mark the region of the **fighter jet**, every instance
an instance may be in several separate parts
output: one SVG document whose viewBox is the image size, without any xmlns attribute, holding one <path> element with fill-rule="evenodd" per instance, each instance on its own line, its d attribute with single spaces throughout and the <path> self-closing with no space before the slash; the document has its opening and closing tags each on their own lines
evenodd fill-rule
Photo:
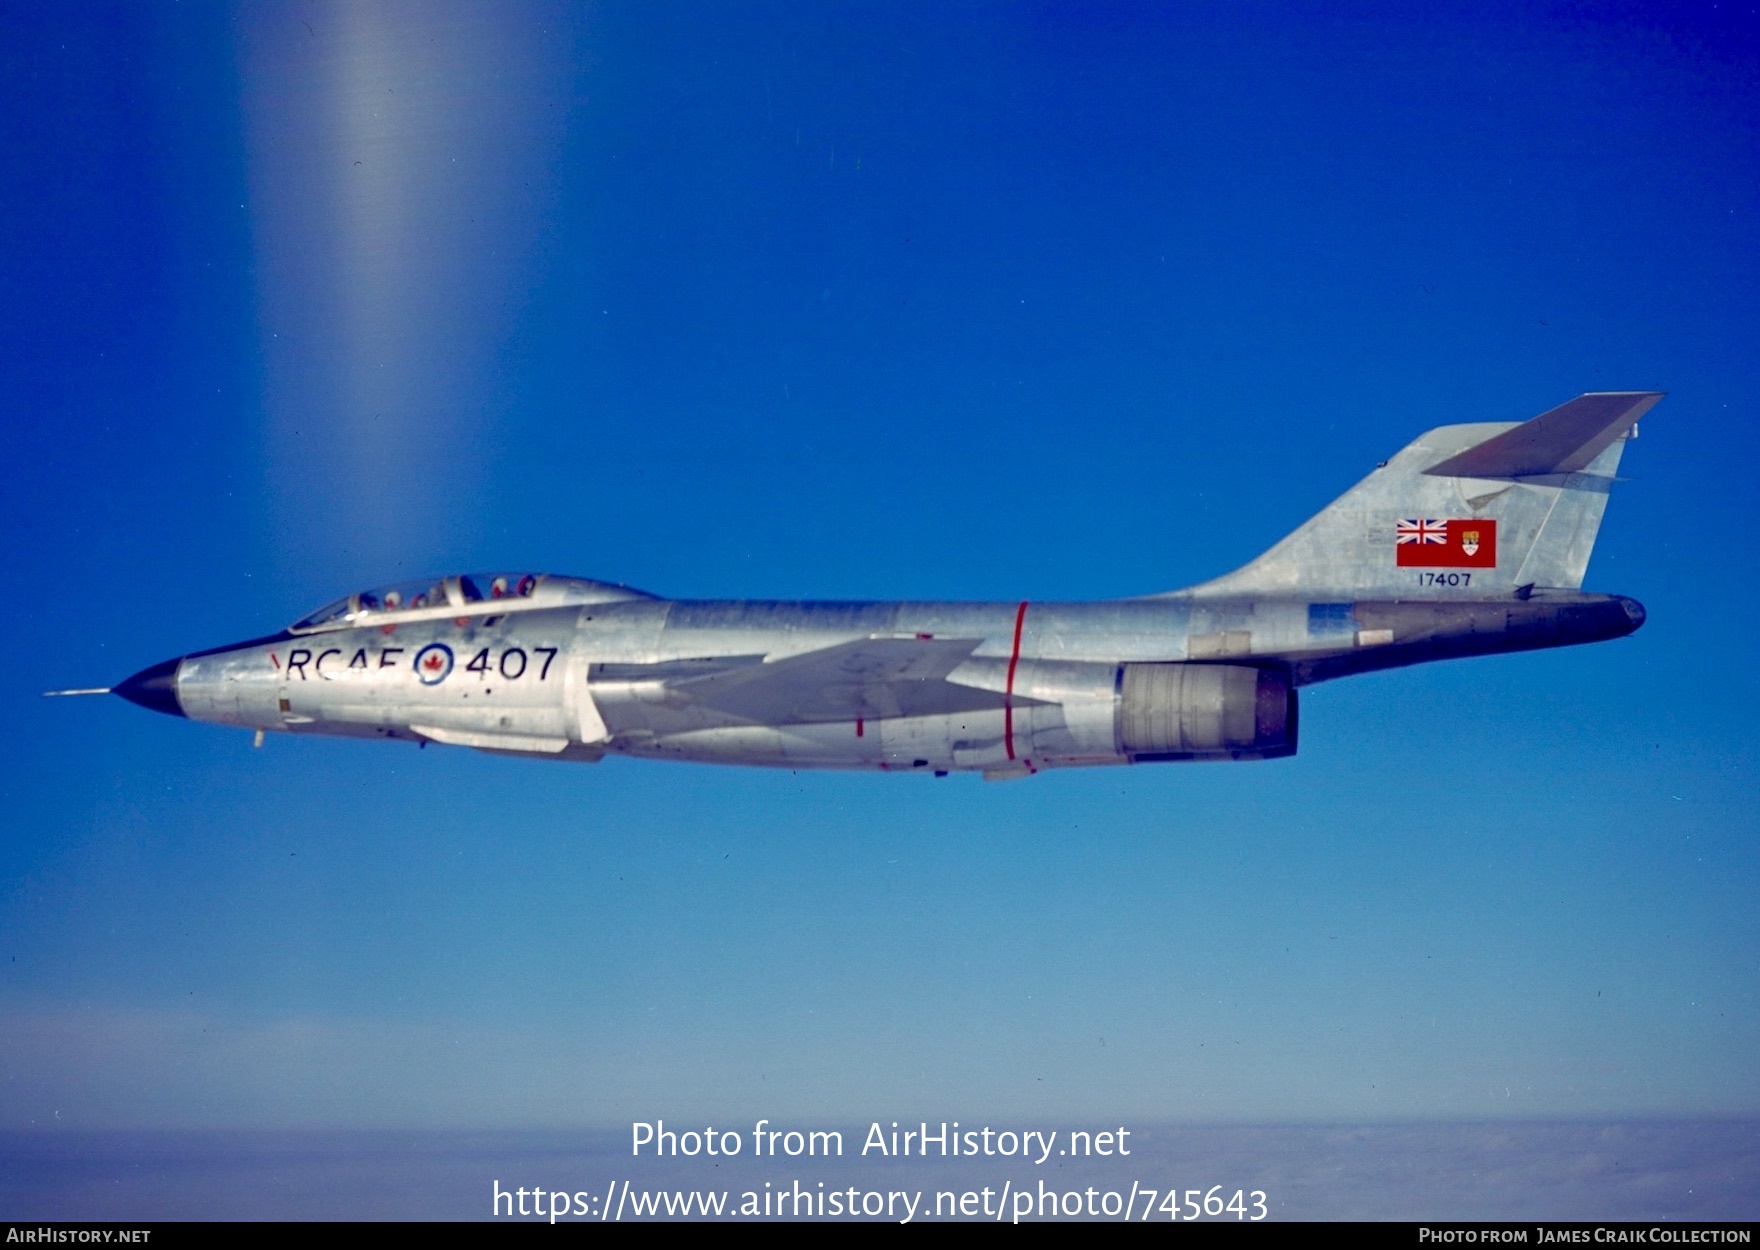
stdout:
<svg viewBox="0 0 1760 1250">
<path fill-rule="evenodd" d="M 1428 432 L 1246 567 L 1188 589 L 1099 603 L 674 601 L 599 580 L 531 572 L 459 574 L 349 594 L 272 635 L 166 660 L 109 689 L 50 693 L 113 693 L 153 711 L 257 731 L 385 739 L 595 763 L 608 754 L 727 764 L 929 772 L 974 771 L 997 781 L 1056 767 L 1283 758 L 1297 751 L 1299 688 L 1328 679 L 1436 660 L 1586 643 L 1629 635 L 1646 619 L 1634 599 L 1580 590 L 1622 450 L 1661 392 L 1587 393 L 1524 423 L 1452 424 Z"/>
</svg>

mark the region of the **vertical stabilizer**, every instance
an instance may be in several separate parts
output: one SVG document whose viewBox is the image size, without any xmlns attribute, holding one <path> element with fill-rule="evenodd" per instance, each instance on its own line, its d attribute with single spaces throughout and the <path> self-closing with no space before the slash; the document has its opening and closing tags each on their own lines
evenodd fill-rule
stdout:
<svg viewBox="0 0 1760 1250">
<path fill-rule="evenodd" d="M 1416 598 L 1439 592 L 1496 595 L 1527 587 L 1580 589 L 1625 442 L 1636 433 L 1636 421 L 1662 398 L 1661 392 L 1587 393 L 1526 422 L 1445 426 L 1429 431 L 1268 552 L 1239 570 L 1176 595 L 1195 597 L 1262 595 Z"/>
</svg>

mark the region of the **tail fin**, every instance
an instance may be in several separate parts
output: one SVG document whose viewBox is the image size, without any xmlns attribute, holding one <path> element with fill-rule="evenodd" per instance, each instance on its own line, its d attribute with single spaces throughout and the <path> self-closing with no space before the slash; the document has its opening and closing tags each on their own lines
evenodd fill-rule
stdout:
<svg viewBox="0 0 1760 1250">
<path fill-rule="evenodd" d="M 1587 393 L 1526 422 L 1443 426 L 1425 434 L 1288 537 L 1238 571 L 1177 594 L 1204 598 L 1238 594 L 1410 598 L 1437 584 L 1495 595 L 1525 587 L 1580 588 L 1625 441 L 1636 434 L 1636 421 L 1664 396 L 1659 392 Z"/>
</svg>

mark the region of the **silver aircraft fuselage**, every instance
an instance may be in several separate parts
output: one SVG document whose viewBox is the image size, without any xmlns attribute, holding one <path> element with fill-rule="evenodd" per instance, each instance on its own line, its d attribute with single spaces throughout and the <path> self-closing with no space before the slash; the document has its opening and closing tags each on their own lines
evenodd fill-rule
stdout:
<svg viewBox="0 0 1760 1250">
<path fill-rule="evenodd" d="M 1642 623 L 1642 609 L 1630 599 L 1573 592 L 1488 603 L 1137 600 L 1086 604 L 665 601 L 587 580 L 544 577 L 528 602 L 449 605 L 444 611 L 301 631 L 184 657 L 132 677 L 117 693 L 158 710 L 249 729 L 423 741 L 566 759 L 596 760 L 609 752 L 656 758 L 789 767 L 983 772 L 997 778 L 1060 766 L 1282 757 L 1296 750 L 1296 688 L 1311 681 L 1428 660 L 1587 642 L 1625 635 Z"/>
<path fill-rule="evenodd" d="M 595 761 L 610 753 L 677 760 L 786 767 L 981 773 L 997 780 L 1055 767 L 1181 760 L 1275 758 L 1296 752 L 1298 687 L 1336 677 L 1433 660 L 1585 643 L 1631 634 L 1645 619 L 1636 601 L 1579 589 L 1622 447 L 1658 394 L 1587 394 L 1528 422 L 1433 429 L 1304 526 L 1240 571 L 1182 592 L 1099 603 L 673 601 L 590 579 L 530 574 L 468 574 L 352 595 L 273 636 L 169 660 L 128 678 L 114 692 L 154 710 L 247 729 L 440 743 L 537 757 Z"/>
</svg>

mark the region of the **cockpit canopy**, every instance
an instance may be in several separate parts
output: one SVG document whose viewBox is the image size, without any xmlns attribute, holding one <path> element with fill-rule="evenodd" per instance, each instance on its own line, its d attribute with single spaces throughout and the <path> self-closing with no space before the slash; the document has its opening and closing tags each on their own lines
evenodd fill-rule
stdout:
<svg viewBox="0 0 1760 1250">
<path fill-rule="evenodd" d="M 631 599 L 646 599 L 654 597 L 621 585 L 557 575 L 515 572 L 511 573 L 472 573 L 401 583 L 352 594 L 322 607 L 289 627 L 293 634 L 345 627 L 369 622 L 475 614 L 486 610 L 509 611 Z"/>
</svg>

